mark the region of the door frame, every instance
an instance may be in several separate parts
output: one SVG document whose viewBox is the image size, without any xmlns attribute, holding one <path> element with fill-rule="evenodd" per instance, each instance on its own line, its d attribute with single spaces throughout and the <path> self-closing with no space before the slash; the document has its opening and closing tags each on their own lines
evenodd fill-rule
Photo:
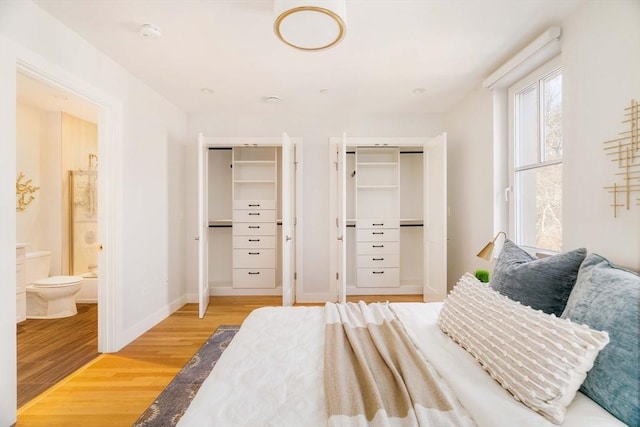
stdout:
<svg viewBox="0 0 640 427">
<path fill-rule="evenodd" d="M 338 187 L 341 173 L 339 167 L 342 163 L 339 158 L 341 144 L 346 148 L 364 146 L 417 147 L 423 148 L 425 160 L 428 156 L 428 151 L 433 144 L 444 140 L 445 160 L 446 161 L 446 133 L 442 133 L 434 137 L 349 137 L 344 134 L 340 137 L 329 137 L 330 162 L 329 185 L 330 190 L 329 211 L 329 241 L 330 273 L 329 277 L 330 289 L 330 295 L 334 296 L 336 301 L 340 301 L 348 294 L 346 280 L 340 279 L 340 270 L 344 270 L 341 266 L 339 260 L 344 257 L 341 253 L 342 248 L 346 249 L 346 234 L 343 241 L 339 242 L 340 231 L 346 218 L 341 219 Z M 446 212 L 443 212 L 444 230 L 444 241 L 441 246 L 444 250 L 444 284 L 445 294 L 439 300 L 443 299 L 446 294 Z M 425 237 L 423 242 L 425 246 L 424 265 L 428 267 L 428 261 L 426 249 L 427 240 L 427 220 L 425 217 Z M 423 284 L 423 299 L 427 294 L 427 277 L 425 273 L 425 280 Z M 424 200 L 426 212 L 426 204 L 429 199 L 426 194 L 427 187 L 426 170 L 425 173 L 425 195 Z M 446 184 L 446 164 L 444 170 Z M 446 198 L 446 185 L 445 186 L 445 200 Z M 429 291 L 430 296 L 434 293 Z M 446 199 L 444 204 L 446 209 Z M 344 289 L 339 288 L 344 285 Z"/>
<path fill-rule="evenodd" d="M 287 301 L 287 303 L 295 303 L 304 288 L 303 283 L 303 270 L 302 266 L 303 244 L 302 210 L 303 202 L 302 162 L 303 156 L 303 139 L 298 137 L 288 137 L 294 148 L 295 182 L 295 215 L 293 219 L 293 223 L 295 240 L 295 281 L 292 285 L 291 293 L 293 294 L 293 301 Z M 199 142 L 199 147 L 202 147 L 202 155 L 210 147 L 219 147 L 268 146 L 283 147 L 286 133 L 278 137 L 208 137 L 200 133 L 198 138 Z M 201 234 L 205 231 L 204 226 L 204 219 L 199 219 L 198 227 L 199 231 L 198 240 L 203 241 Z M 201 253 L 204 249 L 208 255 L 208 248 L 199 245 L 198 255 L 198 259 L 204 255 Z M 199 290 L 203 279 L 199 273 L 198 286 Z M 284 289 L 283 288 L 283 304 L 285 301 Z M 198 179 L 199 181 L 203 178 L 199 175 Z M 210 288 L 208 288 L 210 296 L 211 296 Z M 200 201 L 200 194 L 198 198 Z"/>
<path fill-rule="evenodd" d="M 3 83 L 3 94 L 0 98 L 0 107 L 3 116 L 0 121 L 0 153 L 2 158 L 16 158 L 16 85 L 17 73 L 21 73 L 50 86 L 72 94 L 95 106 L 99 112 L 98 127 L 98 152 L 101 164 L 101 173 L 98 177 L 98 184 L 101 189 L 98 196 L 98 237 L 104 248 L 98 257 L 99 270 L 98 285 L 98 351 L 104 353 L 115 352 L 121 348 L 123 333 L 121 307 L 123 266 L 122 249 L 122 224 L 118 220 L 122 215 L 122 196 L 123 108 L 121 100 L 105 92 L 30 50 L 0 35 L 0 79 Z M 8 283 L 16 283 L 15 261 L 16 227 L 14 190 L 16 171 L 15 160 L 5 165 L 0 175 L 0 233 L 3 237 L 0 247 L 0 273 Z M 15 414 L 17 397 L 16 390 L 17 381 L 16 338 L 14 334 L 0 337 L 14 352 L 10 359 L 3 359 L 0 372 L 5 380 L 0 390 L 0 394 L 6 397 L 0 405 L 0 413 Z M 15 303 L 13 309 L 5 311 L 0 316 L 3 322 L 15 322 Z M 8 290 L 15 295 L 15 285 Z"/>
<path fill-rule="evenodd" d="M 122 244 L 121 223 L 116 219 L 122 215 L 122 184 L 123 166 L 122 162 L 123 142 L 123 108 L 120 100 L 87 83 L 30 51 L 18 48 L 15 57 L 15 72 L 24 74 L 47 85 L 72 94 L 93 105 L 98 111 L 98 154 L 100 161 L 100 174 L 98 174 L 98 238 L 104 249 L 98 255 L 99 272 L 98 277 L 98 351 L 104 353 L 117 351 L 121 346 L 118 338 L 122 336 L 122 323 L 120 314 L 120 308 L 123 260 L 122 255 Z"/>
</svg>

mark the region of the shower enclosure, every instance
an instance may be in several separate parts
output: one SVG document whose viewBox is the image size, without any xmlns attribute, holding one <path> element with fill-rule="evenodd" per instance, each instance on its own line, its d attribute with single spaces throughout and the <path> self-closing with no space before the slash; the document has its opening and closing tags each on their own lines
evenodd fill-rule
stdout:
<svg viewBox="0 0 640 427">
<path fill-rule="evenodd" d="M 70 202 L 69 245 L 69 274 L 81 276 L 87 279 L 97 278 L 97 256 L 98 252 L 97 231 L 97 170 L 86 171 L 78 170 L 69 171 L 69 198 Z"/>
</svg>

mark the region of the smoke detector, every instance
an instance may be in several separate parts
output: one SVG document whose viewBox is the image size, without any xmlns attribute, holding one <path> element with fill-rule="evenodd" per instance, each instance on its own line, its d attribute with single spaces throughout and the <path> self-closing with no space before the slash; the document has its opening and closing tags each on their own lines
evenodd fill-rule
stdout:
<svg viewBox="0 0 640 427">
<path fill-rule="evenodd" d="M 148 23 L 144 24 L 140 27 L 140 33 L 143 37 L 148 38 L 157 39 L 161 37 L 161 31 L 159 27 L 153 24 Z"/>
</svg>

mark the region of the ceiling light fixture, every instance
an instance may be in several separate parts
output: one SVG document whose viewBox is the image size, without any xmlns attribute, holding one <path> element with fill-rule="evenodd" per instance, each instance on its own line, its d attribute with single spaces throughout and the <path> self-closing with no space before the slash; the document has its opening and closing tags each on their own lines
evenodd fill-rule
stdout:
<svg viewBox="0 0 640 427">
<path fill-rule="evenodd" d="M 143 37 L 157 39 L 161 37 L 161 31 L 159 27 L 153 24 L 147 23 L 143 24 L 140 28 L 140 33 Z"/>
<path fill-rule="evenodd" d="M 216 92 L 213 89 L 205 87 L 201 88 L 201 90 L 202 93 L 210 95 L 210 94 L 214 94 Z"/>
<path fill-rule="evenodd" d="M 278 38 L 288 45 L 300 50 L 313 51 L 327 49 L 337 44 L 344 38 L 346 31 L 346 9 L 345 0 L 274 0 L 274 12 L 275 16 L 274 31 Z"/>
<path fill-rule="evenodd" d="M 424 88 L 417 88 L 412 91 L 412 93 L 416 95 L 422 94 L 427 90 Z"/>
</svg>

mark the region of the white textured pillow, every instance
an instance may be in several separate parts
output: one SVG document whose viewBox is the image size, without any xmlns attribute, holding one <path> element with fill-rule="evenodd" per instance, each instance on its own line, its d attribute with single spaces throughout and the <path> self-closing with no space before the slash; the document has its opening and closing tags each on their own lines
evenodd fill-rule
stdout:
<svg viewBox="0 0 640 427">
<path fill-rule="evenodd" d="M 518 400 L 556 424 L 562 423 L 568 406 L 591 368 L 598 353 L 609 341 L 608 334 L 530 308 L 501 295 L 469 274 L 465 274 L 447 298 L 441 311 L 438 323 L 442 331 L 475 357 L 486 371 Z"/>
</svg>

